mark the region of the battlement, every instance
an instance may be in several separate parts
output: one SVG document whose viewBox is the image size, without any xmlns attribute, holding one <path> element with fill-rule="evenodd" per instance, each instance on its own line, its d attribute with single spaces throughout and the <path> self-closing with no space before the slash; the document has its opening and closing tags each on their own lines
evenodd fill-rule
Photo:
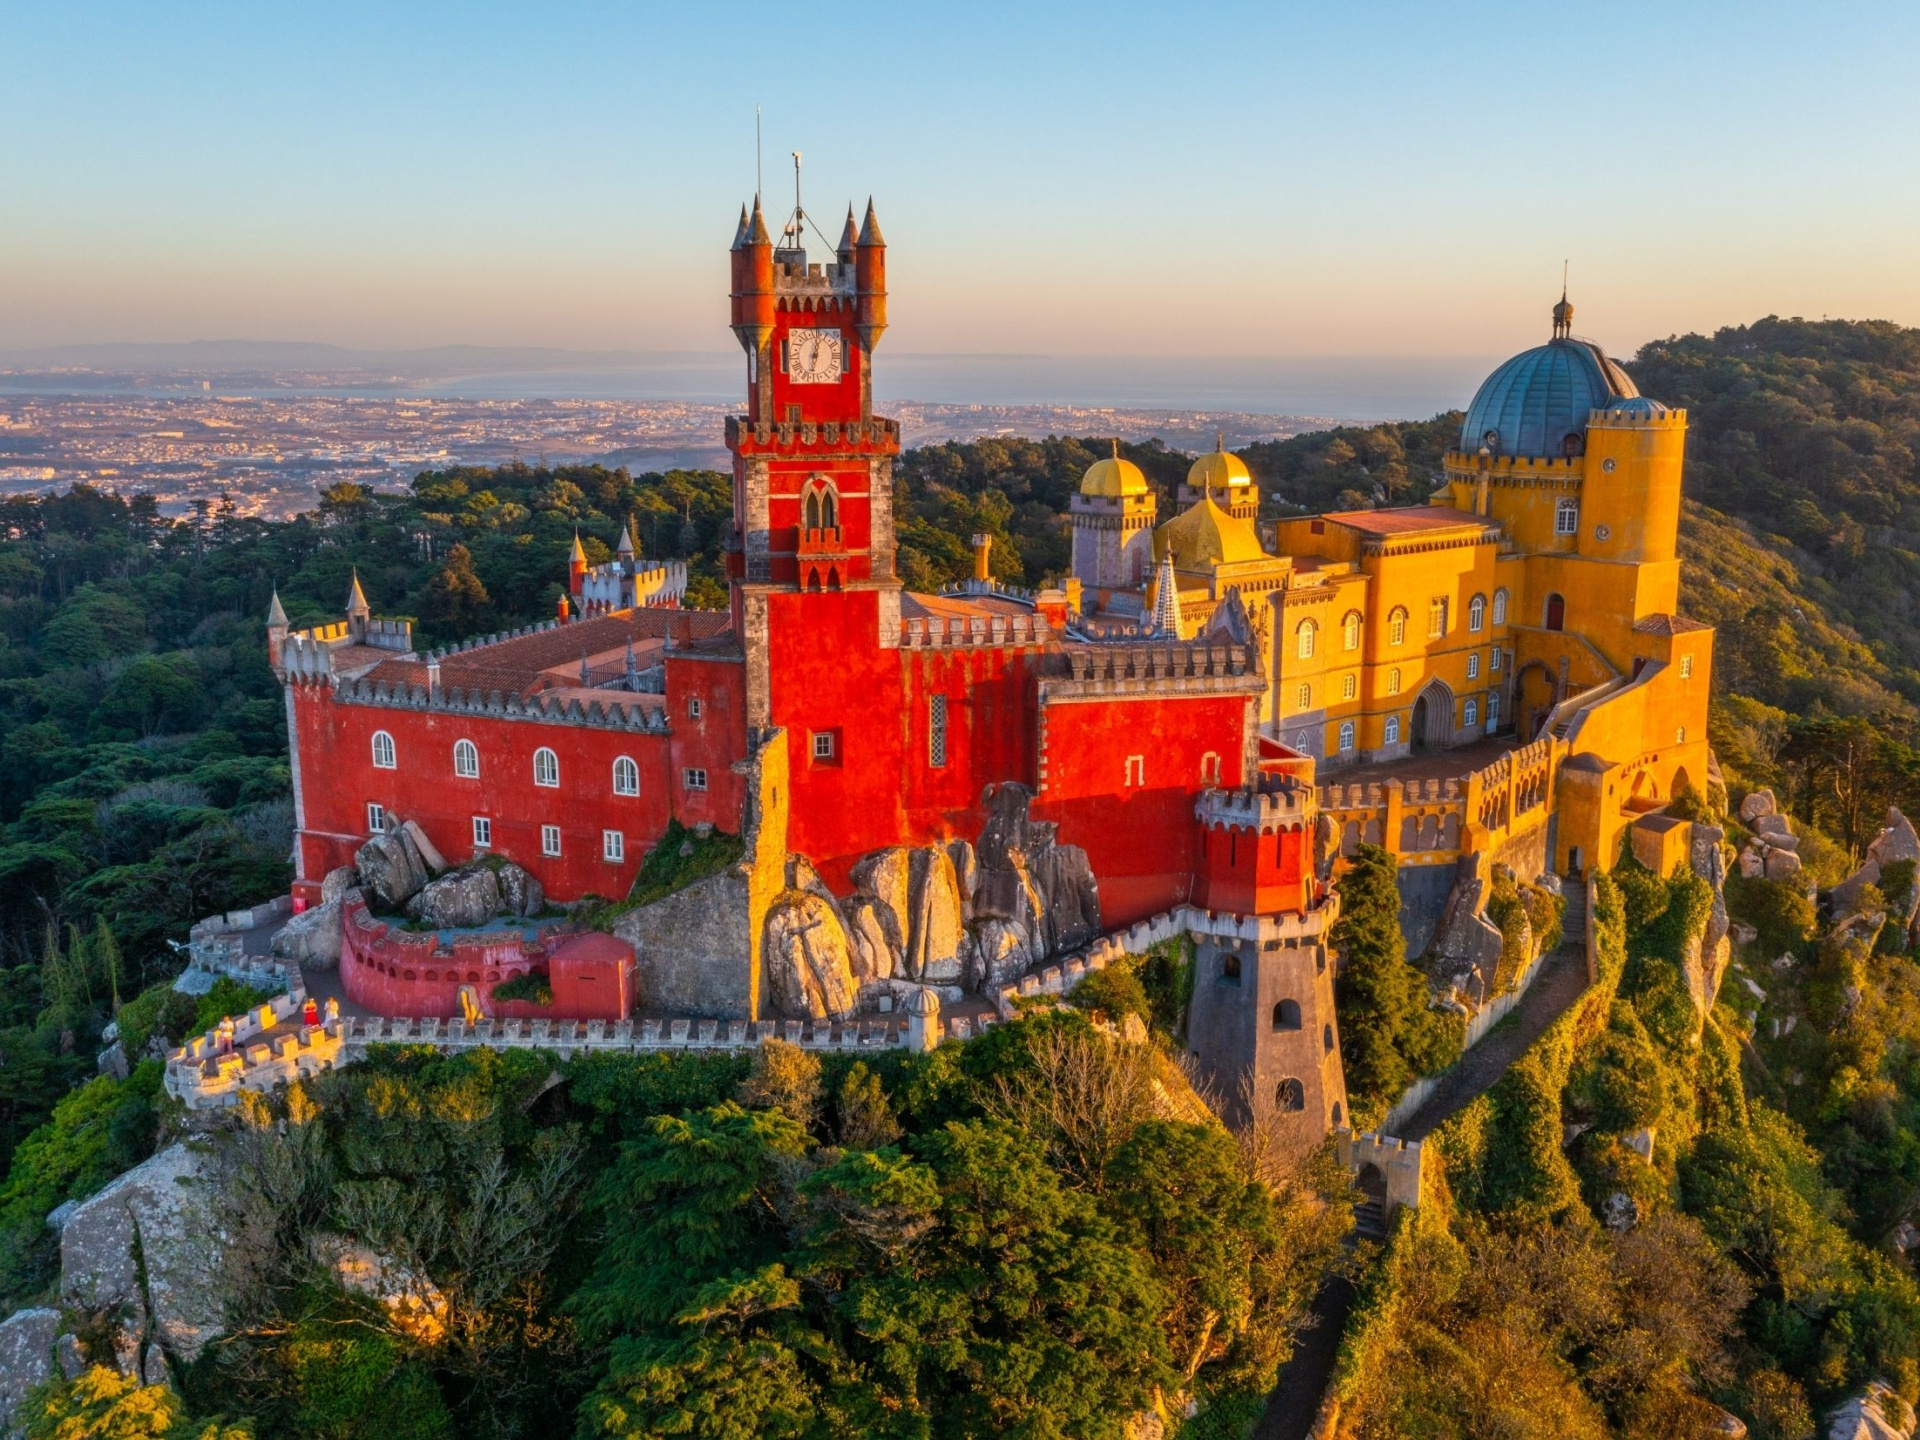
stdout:
<svg viewBox="0 0 1920 1440">
<path fill-rule="evenodd" d="M 1036 614 L 952 617 L 934 616 L 906 618 L 901 621 L 901 647 L 907 649 L 953 648 L 977 648 L 1001 646 L 1027 647 L 1047 644 L 1053 636 L 1045 620 Z"/>
<path fill-rule="evenodd" d="M 495 690 L 439 688 L 364 679 L 335 681 L 333 699 L 338 703 L 432 712 L 459 713 L 664 735 L 672 732 L 664 711 L 655 703 L 644 703 L 638 695 L 609 691 L 604 700 L 536 694 L 524 697 Z"/>
<path fill-rule="evenodd" d="M 857 293 L 857 264 L 806 263 L 803 252 L 776 251 L 773 268 L 774 292 L 782 301 L 831 299 L 851 301 Z M 796 253 L 802 257 L 796 261 L 785 261 L 780 257 Z M 817 308 L 813 306 L 798 307 L 783 304 L 782 308 Z"/>
<path fill-rule="evenodd" d="M 1344 1126 L 1334 1131 L 1336 1151 L 1342 1163 L 1360 1182 L 1360 1189 L 1383 1202 L 1383 1220 L 1398 1206 L 1418 1207 L 1422 1197 L 1423 1165 L 1423 1142 L 1405 1140 L 1373 1132 L 1366 1132 L 1356 1136 Z M 1376 1182 L 1365 1173 L 1369 1167 L 1378 1173 L 1380 1181 Z"/>
<path fill-rule="evenodd" d="M 1196 802 L 1196 816 L 1202 825 L 1219 828 L 1239 828 L 1261 831 L 1300 827 L 1313 821 L 1318 809 L 1313 789 L 1303 784 L 1227 790 L 1216 788 L 1204 790 Z"/>
<path fill-rule="evenodd" d="M 1610 408 L 1590 411 L 1587 422 L 1588 427 L 1614 430 L 1623 429 L 1685 429 L 1687 421 L 1687 411 L 1683 408 L 1663 407 L 1659 410 L 1627 409 Z"/>
<path fill-rule="evenodd" d="M 1142 645 L 1123 644 L 1076 647 L 1065 652 L 1071 677 L 1074 682 L 1093 684 L 1130 681 L 1162 681 L 1205 678 L 1237 678 L 1250 675 L 1257 677 L 1258 666 L 1254 648 L 1223 644 L 1191 643 L 1163 643 Z"/>
<path fill-rule="evenodd" d="M 1372 782 L 1330 783 L 1319 787 L 1318 799 L 1321 809 L 1344 811 L 1370 809 L 1384 810 L 1388 803 L 1388 791 L 1398 791 L 1401 803 L 1414 806 L 1452 803 L 1464 801 L 1466 781 L 1461 777 L 1431 778 L 1421 780 Z"/>
<path fill-rule="evenodd" d="M 813 449 L 823 454 L 863 453 L 894 454 L 899 450 L 899 422 L 877 416 L 862 420 L 787 423 L 755 422 L 748 416 L 728 416 L 725 424 L 727 447 L 739 454 L 751 454 L 764 449 L 785 454 Z"/>
</svg>

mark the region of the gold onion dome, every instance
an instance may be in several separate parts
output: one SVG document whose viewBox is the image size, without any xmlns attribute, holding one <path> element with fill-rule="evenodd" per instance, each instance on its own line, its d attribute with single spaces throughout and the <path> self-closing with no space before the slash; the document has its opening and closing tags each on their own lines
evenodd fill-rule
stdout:
<svg viewBox="0 0 1920 1440">
<path fill-rule="evenodd" d="M 1233 516 L 1206 494 L 1200 500 L 1155 531 L 1154 548 L 1156 559 L 1171 555 L 1177 566 L 1190 570 L 1210 565 L 1240 563 L 1268 558 L 1251 523 Z"/>
<path fill-rule="evenodd" d="M 1114 499 L 1150 494 L 1146 477 L 1139 467 L 1119 456 L 1116 439 L 1113 456 L 1098 461 L 1086 470 L 1078 490 L 1083 496 Z"/>
<path fill-rule="evenodd" d="M 1251 484 L 1251 476 L 1247 465 L 1237 456 L 1225 451 L 1222 440 L 1217 438 L 1216 450 L 1203 455 L 1195 461 L 1188 472 L 1187 483 L 1190 488 L 1203 493 L 1241 488 Z"/>
</svg>

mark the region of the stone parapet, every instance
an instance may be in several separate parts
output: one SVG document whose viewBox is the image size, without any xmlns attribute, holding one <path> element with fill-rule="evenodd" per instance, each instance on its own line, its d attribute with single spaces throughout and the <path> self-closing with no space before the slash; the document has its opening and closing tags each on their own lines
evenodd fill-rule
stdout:
<svg viewBox="0 0 1920 1440">
<path fill-rule="evenodd" d="M 457 713 L 662 735 L 672 732 L 663 708 L 656 703 L 642 703 L 641 696 L 609 691 L 606 698 L 589 701 L 539 694 L 523 697 L 494 690 L 439 688 L 364 679 L 336 681 L 333 698 L 338 703 L 433 712 Z"/>
<path fill-rule="evenodd" d="M 900 646 L 905 649 L 966 648 L 1045 645 L 1052 639 L 1052 633 L 1045 620 L 1036 614 L 952 617 L 933 616 L 904 618 L 901 623 Z"/>
<path fill-rule="evenodd" d="M 1313 789 L 1305 784 L 1270 791 L 1247 789 L 1207 789 L 1196 802 L 1196 815 L 1200 823 L 1212 827 L 1270 830 L 1310 823 L 1318 810 Z"/>
</svg>

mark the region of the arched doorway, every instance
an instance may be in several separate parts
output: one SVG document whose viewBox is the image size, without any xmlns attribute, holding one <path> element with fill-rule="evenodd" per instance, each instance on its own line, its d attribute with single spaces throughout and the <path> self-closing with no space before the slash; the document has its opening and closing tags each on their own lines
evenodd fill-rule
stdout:
<svg viewBox="0 0 1920 1440">
<path fill-rule="evenodd" d="M 1443 681 L 1434 678 L 1422 691 L 1414 704 L 1410 722 L 1412 748 L 1416 751 L 1449 746 L 1453 743 L 1455 706 L 1453 692 Z"/>
<path fill-rule="evenodd" d="M 1378 1166 L 1370 1162 L 1361 1166 L 1356 1179 L 1357 1202 L 1355 1208 L 1356 1227 L 1362 1235 L 1380 1236 L 1386 1233 L 1387 1177 Z"/>
<path fill-rule="evenodd" d="M 1545 603 L 1543 624 L 1545 629 L 1558 632 L 1564 630 L 1565 616 L 1565 601 L 1563 596 L 1558 593 L 1548 595 Z"/>
</svg>

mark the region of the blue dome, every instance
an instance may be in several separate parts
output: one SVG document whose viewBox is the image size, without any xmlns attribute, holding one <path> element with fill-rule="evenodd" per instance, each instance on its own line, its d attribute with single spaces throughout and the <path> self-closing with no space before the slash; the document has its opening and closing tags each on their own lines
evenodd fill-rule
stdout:
<svg viewBox="0 0 1920 1440">
<path fill-rule="evenodd" d="M 1634 395 L 1617 399 L 1606 407 L 1608 412 L 1650 416 L 1663 416 L 1670 413 L 1669 408 L 1663 403 L 1645 396 Z"/>
<path fill-rule="evenodd" d="M 1567 453 L 1566 436 L 1583 437 L 1589 412 L 1638 393 L 1630 378 L 1593 343 L 1560 337 L 1514 357 L 1495 370 L 1478 390 L 1461 428 L 1459 449 L 1473 455 L 1485 444 L 1500 454 L 1529 458 L 1555 458 Z M 1497 446 L 1488 440 L 1488 432 L 1497 432 Z"/>
</svg>

